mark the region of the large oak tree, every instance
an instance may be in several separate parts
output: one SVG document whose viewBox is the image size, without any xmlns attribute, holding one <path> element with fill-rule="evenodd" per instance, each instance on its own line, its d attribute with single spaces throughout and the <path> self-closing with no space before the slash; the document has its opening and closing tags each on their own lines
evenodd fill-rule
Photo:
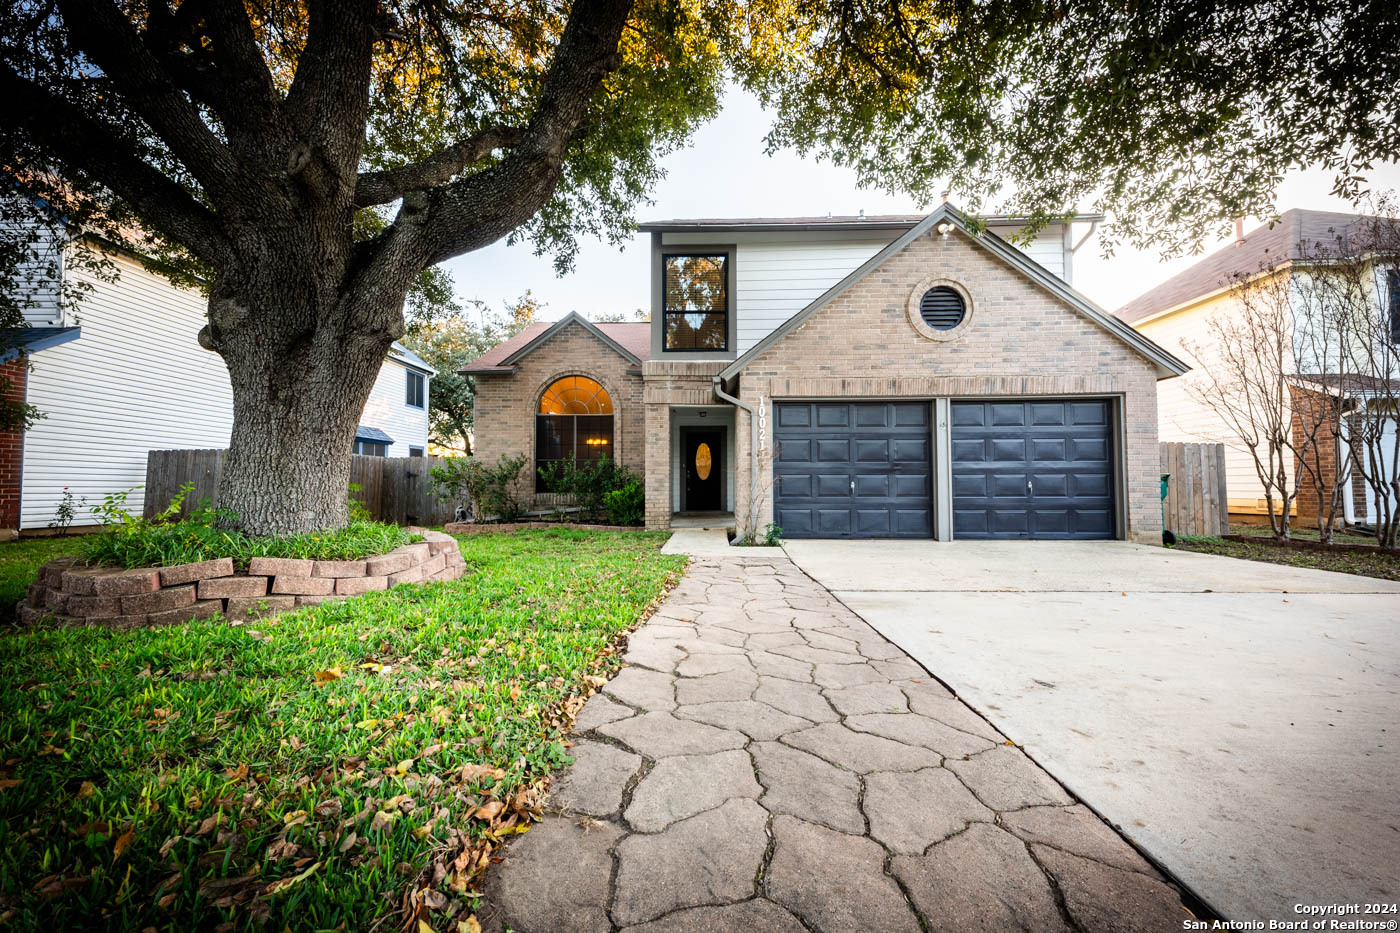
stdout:
<svg viewBox="0 0 1400 933">
<path fill-rule="evenodd" d="M 1400 156 L 1400 15 L 1394 2 L 958 0 L 299 0 L 19 0 L 0 13 L 0 89 L 12 115 L 0 124 L 0 160 L 20 185 L 78 223 L 144 242 L 167 270 L 197 275 L 208 288 L 208 323 L 200 339 L 228 364 L 236 412 L 220 497 L 254 533 L 301 531 L 343 522 L 353 428 L 388 345 L 404 331 L 403 299 L 425 268 L 506 237 L 527 237 L 566 265 L 579 236 L 625 237 L 636 205 L 659 174 L 657 159 L 715 111 L 726 74 L 748 87 L 773 109 L 772 146 L 795 146 L 855 168 L 861 180 L 930 202 L 946 184 L 973 207 L 997 200 L 1041 223 L 1076 206 L 1113 211 L 1121 237 L 1188 247 L 1229 216 L 1272 211 L 1271 194 L 1286 169 L 1317 163 L 1336 169 L 1340 191 L 1359 189 L 1372 162 Z"/>
</svg>

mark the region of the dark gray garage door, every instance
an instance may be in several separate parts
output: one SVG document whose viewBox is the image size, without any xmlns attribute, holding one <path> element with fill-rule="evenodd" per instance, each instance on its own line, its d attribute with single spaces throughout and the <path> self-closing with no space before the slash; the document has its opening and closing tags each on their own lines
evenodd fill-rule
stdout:
<svg viewBox="0 0 1400 933">
<path fill-rule="evenodd" d="M 955 401 L 951 408 L 952 498 L 954 538 L 1037 538 L 1060 539 L 1109 538 L 1114 537 L 1110 404 L 1107 400 Z"/>
<path fill-rule="evenodd" d="M 931 536 L 931 446 L 929 404 L 922 402 L 832 402 L 776 403 L 774 437 L 775 521 L 782 527 L 784 536 L 793 538 L 890 537 L 926 538 Z"/>
</svg>

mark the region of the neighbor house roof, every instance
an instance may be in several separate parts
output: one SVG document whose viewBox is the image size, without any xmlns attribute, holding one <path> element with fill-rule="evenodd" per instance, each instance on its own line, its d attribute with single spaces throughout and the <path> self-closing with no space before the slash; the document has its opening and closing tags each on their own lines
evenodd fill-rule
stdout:
<svg viewBox="0 0 1400 933">
<path fill-rule="evenodd" d="M 366 441 L 378 443 L 393 444 L 394 442 L 393 438 L 383 431 L 375 427 L 363 425 L 359 425 L 356 432 L 355 439 L 361 441 Z"/>
<path fill-rule="evenodd" d="M 5 347 L 0 352 L 0 363 L 9 362 L 22 354 L 32 354 L 79 338 L 81 330 L 78 326 L 32 326 L 11 329 L 0 335 L 0 346 Z"/>
<path fill-rule="evenodd" d="M 921 222 L 928 215 L 920 214 L 796 216 L 792 217 L 746 218 L 710 218 L 655 220 L 639 224 L 639 230 L 646 232 L 732 232 L 754 230 L 779 230 L 784 231 L 834 229 L 909 229 Z M 1024 219 L 1009 215 L 986 215 L 980 219 L 990 225 L 1024 223 Z M 1102 214 L 1075 214 L 1073 220 L 1079 222 L 1095 222 L 1103 220 Z"/>
<path fill-rule="evenodd" d="M 729 380 L 785 336 L 918 238 L 945 221 L 970 236 L 975 236 L 975 242 L 1052 294 L 1066 303 L 1156 364 L 1160 379 L 1184 374 L 1190 368 L 1162 348 L 1098 306 L 999 236 L 989 231 L 976 232 L 970 220 L 953 206 L 944 203 L 745 352 L 719 374 L 720 379 Z"/>
<path fill-rule="evenodd" d="M 428 363 L 401 343 L 395 341 L 391 346 L 389 356 L 413 368 L 422 370 L 429 375 L 436 375 L 437 371 Z"/>
<path fill-rule="evenodd" d="M 535 322 L 515 336 L 489 350 L 463 368 L 460 372 L 473 374 L 499 372 L 506 373 L 514 371 L 514 361 L 551 335 L 572 323 L 578 323 L 607 343 L 637 367 L 650 356 L 650 324 L 646 322 L 592 322 L 575 312 L 571 312 L 557 322 Z"/>
<path fill-rule="evenodd" d="M 1325 248 L 1363 216 L 1350 213 L 1291 209 L 1282 213 L 1277 221 L 1258 227 L 1246 234 L 1243 240 L 1224 247 L 1120 307 L 1114 314 L 1121 320 L 1133 324 L 1230 286 L 1235 279 L 1256 274 L 1271 265 L 1302 258 L 1304 246 Z"/>
</svg>

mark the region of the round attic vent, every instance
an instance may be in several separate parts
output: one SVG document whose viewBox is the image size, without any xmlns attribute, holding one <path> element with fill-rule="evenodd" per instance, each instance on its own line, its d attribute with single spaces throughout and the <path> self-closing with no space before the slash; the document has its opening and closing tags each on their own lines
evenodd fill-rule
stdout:
<svg viewBox="0 0 1400 933">
<path fill-rule="evenodd" d="M 923 294 L 919 307 L 920 316 L 925 325 L 935 331 L 948 331 L 956 327 L 963 321 L 966 314 L 966 307 L 962 295 L 953 288 L 939 285 L 931 288 Z"/>
</svg>

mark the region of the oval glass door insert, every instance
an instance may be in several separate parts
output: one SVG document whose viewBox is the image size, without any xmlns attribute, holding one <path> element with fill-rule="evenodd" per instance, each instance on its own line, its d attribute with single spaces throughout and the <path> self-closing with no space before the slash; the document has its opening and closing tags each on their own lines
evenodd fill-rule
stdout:
<svg viewBox="0 0 1400 933">
<path fill-rule="evenodd" d="M 698 478 L 702 481 L 707 480 L 710 476 L 712 465 L 712 457 L 710 449 L 707 443 L 701 442 L 696 449 L 695 460 L 695 467 Z"/>
</svg>

